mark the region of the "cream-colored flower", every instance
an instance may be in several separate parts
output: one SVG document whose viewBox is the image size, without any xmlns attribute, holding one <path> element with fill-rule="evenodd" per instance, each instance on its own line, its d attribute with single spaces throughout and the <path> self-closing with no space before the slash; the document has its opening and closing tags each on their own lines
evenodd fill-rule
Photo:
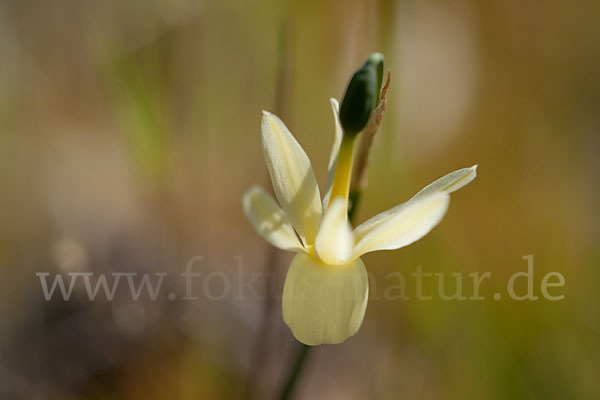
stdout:
<svg viewBox="0 0 600 400">
<path fill-rule="evenodd" d="M 448 207 L 450 193 L 471 182 L 476 176 L 476 166 L 455 171 L 427 186 L 406 202 L 373 217 L 352 230 L 347 217 L 349 184 L 353 153 L 353 138 L 344 139 L 339 119 L 339 107 L 336 99 L 331 99 L 336 128 L 334 142 L 330 158 L 325 194 L 322 201 L 317 182 L 308 157 L 281 119 L 265 111 L 262 120 L 262 139 L 264 155 L 278 203 L 260 187 L 252 187 L 245 195 L 243 201 L 245 213 L 259 234 L 276 247 L 297 253 L 290 266 L 285 283 L 283 297 L 283 317 L 298 341 L 308 345 L 340 343 L 357 332 L 363 320 L 368 298 L 368 281 L 364 263 L 359 259 L 362 255 L 372 251 L 397 249 L 419 240 L 440 222 Z"/>
</svg>

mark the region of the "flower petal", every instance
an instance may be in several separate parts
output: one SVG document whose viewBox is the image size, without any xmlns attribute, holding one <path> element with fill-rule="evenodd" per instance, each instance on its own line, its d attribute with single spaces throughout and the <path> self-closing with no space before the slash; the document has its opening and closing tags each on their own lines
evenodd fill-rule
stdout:
<svg viewBox="0 0 600 400">
<path fill-rule="evenodd" d="M 343 132 L 339 116 L 339 103 L 335 98 L 331 98 L 330 101 L 334 118 L 335 128 L 334 142 L 333 143 L 328 165 L 328 173 L 326 181 L 325 190 L 322 204 L 325 211 L 329 203 L 329 199 L 335 171 L 335 167 L 343 136 Z"/>
<path fill-rule="evenodd" d="M 449 203 L 449 195 L 445 192 L 437 192 L 432 194 L 415 199 L 395 207 L 368 220 L 356 228 L 354 234 L 356 243 L 353 256 L 358 257 L 368 252 L 379 250 L 391 250 L 406 246 L 420 239 L 439 223 L 446 211 Z"/>
<path fill-rule="evenodd" d="M 243 198 L 243 207 L 246 215 L 258 233 L 270 243 L 280 249 L 292 251 L 305 251 L 296 235 L 290 223 L 283 210 L 279 207 L 271 196 L 258 186 L 254 186 L 246 192 Z"/>
<path fill-rule="evenodd" d="M 304 253 L 299 253 L 292 262 L 285 281 L 283 296 L 283 316 L 285 321 L 298 341 L 308 345 L 333 344 L 342 342 L 357 332 L 364 318 L 368 297 L 368 280 L 365 266 L 361 260 L 357 259 L 347 264 L 335 266 L 327 265 Z"/>
<path fill-rule="evenodd" d="M 476 176 L 477 164 L 469 168 L 464 168 L 450 173 L 435 181 L 424 188 L 416 194 L 415 194 L 411 200 L 431 194 L 438 191 L 443 191 L 447 193 L 451 193 L 461 188 L 471 182 Z"/>
<path fill-rule="evenodd" d="M 322 214 L 322 207 L 318 185 L 308 157 L 302 148 L 281 120 L 276 116 L 264 111 L 262 122 L 262 136 L 264 157 L 271 177 L 275 194 L 281 206 L 288 216 L 299 235 L 309 244 L 313 244 L 319 226 Z"/>
<path fill-rule="evenodd" d="M 315 242 L 315 249 L 316 253 L 321 260 L 328 264 L 335 265 L 344 264 L 351 258 L 354 239 L 351 227 L 348 221 L 346 203 L 342 197 L 336 197 L 331 205 L 326 211 L 321 223 Z"/>
</svg>

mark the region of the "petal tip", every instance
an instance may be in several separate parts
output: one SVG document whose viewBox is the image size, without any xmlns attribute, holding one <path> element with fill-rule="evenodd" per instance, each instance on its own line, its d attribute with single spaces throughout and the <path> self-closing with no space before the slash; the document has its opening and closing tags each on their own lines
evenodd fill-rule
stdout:
<svg viewBox="0 0 600 400">
<path fill-rule="evenodd" d="M 339 103 L 337 99 L 333 97 L 332 97 L 328 100 L 330 100 L 330 103 L 337 113 L 338 111 L 339 113 Z"/>
<path fill-rule="evenodd" d="M 440 220 L 448 209 L 451 197 L 449 192 L 444 191 L 439 191 L 423 197 L 424 202 L 428 201 L 432 204 L 440 203 L 441 207 L 440 208 Z"/>
<path fill-rule="evenodd" d="M 450 195 L 449 193 L 445 192 L 441 192 L 442 197 L 444 202 L 446 203 L 446 208 L 447 206 L 447 205 L 450 201 L 451 196 Z"/>
<path fill-rule="evenodd" d="M 264 191 L 260 185 L 254 184 L 245 192 L 244 197 L 248 197 L 258 192 L 260 192 Z"/>
<path fill-rule="evenodd" d="M 315 241 L 315 251 L 320 259 L 328 264 L 335 265 L 346 264 L 352 255 L 352 248 L 354 244 L 354 237 L 350 226 L 348 222 L 347 215 L 346 201 L 340 197 L 336 197 L 326 211 L 318 231 Z"/>
<path fill-rule="evenodd" d="M 242 202 L 244 211 L 247 216 L 249 211 L 251 207 L 251 205 L 252 197 L 258 192 L 262 191 L 262 188 L 258 185 L 253 185 L 245 192 L 242 198 Z"/>
</svg>

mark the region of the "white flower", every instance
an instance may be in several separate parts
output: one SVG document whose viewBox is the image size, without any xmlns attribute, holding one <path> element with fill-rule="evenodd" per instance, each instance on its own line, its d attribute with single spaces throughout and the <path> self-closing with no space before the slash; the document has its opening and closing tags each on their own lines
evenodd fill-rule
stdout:
<svg viewBox="0 0 600 400">
<path fill-rule="evenodd" d="M 264 155 L 279 206 L 272 197 L 259 187 L 252 187 L 245 195 L 243 201 L 245 213 L 259 234 L 275 247 L 297 253 L 290 266 L 285 283 L 283 297 L 283 317 L 298 341 L 308 345 L 340 343 L 357 332 L 363 320 L 368 298 L 368 281 L 364 263 L 359 259 L 363 254 L 374 251 L 398 249 L 419 240 L 440 222 L 448 207 L 450 193 L 471 182 L 476 176 L 476 166 L 455 171 L 427 186 L 406 202 L 373 217 L 352 230 L 347 217 L 349 179 L 352 165 L 354 138 L 344 138 L 339 119 L 339 107 L 336 99 L 331 99 L 336 126 L 334 143 L 331 154 L 325 194 L 322 202 L 318 185 L 308 157 L 282 121 L 275 115 L 263 111 L 262 138 Z"/>
</svg>

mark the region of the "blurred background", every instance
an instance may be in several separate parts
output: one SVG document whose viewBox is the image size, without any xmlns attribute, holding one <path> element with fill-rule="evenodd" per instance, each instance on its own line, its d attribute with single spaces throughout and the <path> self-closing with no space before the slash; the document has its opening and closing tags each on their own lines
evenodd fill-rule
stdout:
<svg viewBox="0 0 600 400">
<path fill-rule="evenodd" d="M 0 399 L 271 399 L 277 394 L 297 344 L 281 319 L 281 287 L 291 255 L 273 250 L 255 233 L 241 211 L 241 195 L 254 183 L 271 190 L 260 144 L 261 109 L 280 114 L 309 155 L 322 186 L 334 130 L 328 98 L 341 98 L 348 78 L 372 51 L 383 51 L 392 76 L 385 122 L 374 143 L 368 188 L 358 214 L 359 222 L 407 199 L 425 185 L 453 170 L 479 163 L 479 178 L 455 195 L 445 220 L 426 238 L 407 248 L 365 256 L 373 295 L 361 331 L 341 345 L 315 348 L 297 387 L 297 398 L 312 399 L 595 399 L 600 398 L 600 255 L 598 218 L 600 127 L 600 2 L 521 1 L 275 1 L 130 0 L 80 1 L 2 0 L 0 12 Z M 384 300 L 381 295 L 390 273 L 412 274 L 420 264 L 425 272 L 493 273 L 482 285 L 483 301 Z M 134 302 L 126 285 L 119 286 L 111 302 L 102 293 L 91 302 L 82 281 L 75 283 L 70 301 L 44 299 L 38 272 L 68 277 L 68 273 L 168 273 L 156 301 L 144 295 Z M 550 292 L 566 296 L 560 301 L 492 300 L 492 293 L 505 293 L 509 276 L 526 269 L 525 255 L 533 255 L 535 295 L 546 272 L 559 271 L 567 284 Z M 232 279 L 229 293 L 223 279 L 194 280 L 196 300 L 182 300 L 186 287 L 180 276 L 190 259 L 203 257 L 193 268 L 204 276 L 215 271 Z M 237 296 L 239 276 L 247 283 L 254 275 L 256 291 Z M 423 292 L 436 294 L 435 281 L 427 280 Z M 413 281 L 407 280 L 407 295 L 414 294 Z M 471 281 L 464 280 L 465 294 L 471 295 Z M 447 280 L 446 289 L 451 294 L 454 281 Z M 527 290 L 523 281 L 516 292 Z"/>
</svg>

